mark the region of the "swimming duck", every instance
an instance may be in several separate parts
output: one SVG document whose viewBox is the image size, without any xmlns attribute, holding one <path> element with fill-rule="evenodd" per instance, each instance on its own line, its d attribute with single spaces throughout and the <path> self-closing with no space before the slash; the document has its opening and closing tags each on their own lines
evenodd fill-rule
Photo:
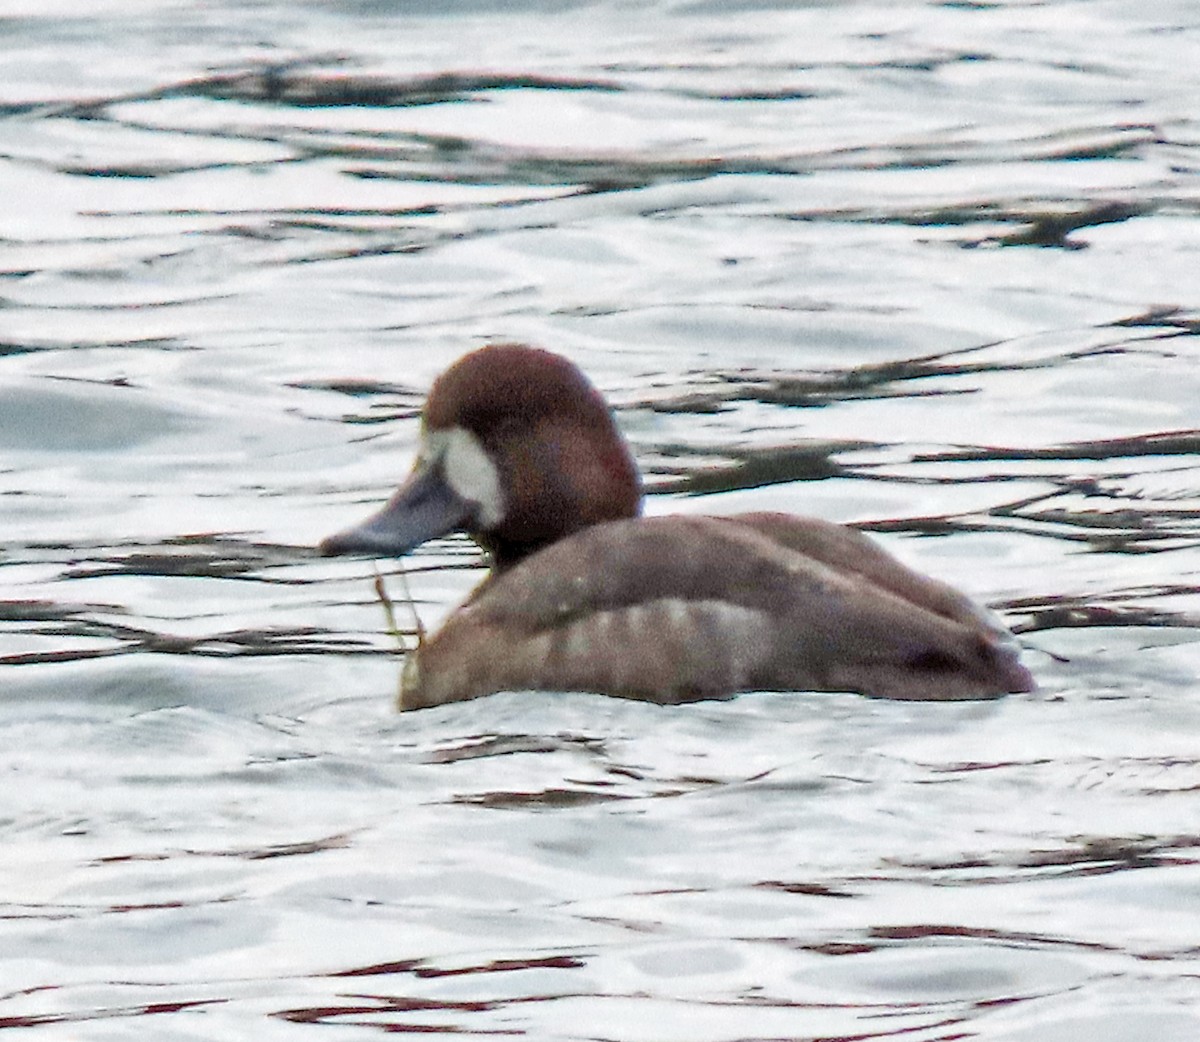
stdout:
<svg viewBox="0 0 1200 1042">
<path fill-rule="evenodd" d="M 378 514 L 323 541 L 322 553 L 400 557 L 427 540 L 463 530 L 490 554 L 492 572 L 432 637 L 407 656 L 401 687 L 400 708 L 420 708 L 511 690 L 586 691 L 670 704 L 725 697 L 744 691 L 847 691 L 894 699 L 931 700 L 983 699 L 1034 689 L 1008 633 L 960 592 L 906 568 L 860 532 L 830 522 L 778 513 L 641 518 L 642 492 L 638 469 L 604 399 L 573 362 L 549 351 L 506 342 L 468 353 L 435 380 L 423 409 L 420 452 L 409 477 Z"/>
</svg>

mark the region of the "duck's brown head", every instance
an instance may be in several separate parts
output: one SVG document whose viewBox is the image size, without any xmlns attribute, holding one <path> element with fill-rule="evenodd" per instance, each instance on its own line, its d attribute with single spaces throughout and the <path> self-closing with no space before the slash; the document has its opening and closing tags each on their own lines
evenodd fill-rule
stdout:
<svg viewBox="0 0 1200 1042">
<path fill-rule="evenodd" d="M 634 460 L 601 395 L 574 364 L 554 353 L 520 344 L 488 345 L 461 358 L 434 382 L 423 410 L 421 448 L 410 476 L 378 514 L 321 542 L 322 553 L 399 557 L 428 540 L 455 530 L 465 531 L 492 554 L 494 567 L 502 570 L 541 547 L 596 523 L 637 516 L 641 506 L 641 483 Z"/>
</svg>

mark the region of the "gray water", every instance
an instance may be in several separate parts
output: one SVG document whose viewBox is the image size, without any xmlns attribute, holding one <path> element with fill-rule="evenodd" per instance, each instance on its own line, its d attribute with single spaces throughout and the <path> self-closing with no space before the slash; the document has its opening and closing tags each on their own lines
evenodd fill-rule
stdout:
<svg viewBox="0 0 1200 1042">
<path fill-rule="evenodd" d="M 1200 17 L 1190 0 L 763 2 L 160 3 L 9 0 L 0 17 L 0 1026 L 47 1039 L 374 1038 L 386 1033 L 614 1040 L 854 1039 L 1157 1042 L 1200 1038 L 1200 62 Z M 862 525 L 903 559 L 991 604 L 1020 635 L 1041 690 L 987 705 L 916 705 L 800 693 L 664 708 L 589 696 L 516 693 L 399 717 L 391 708 L 401 657 L 375 597 L 371 564 L 317 559 L 310 547 L 383 499 L 411 461 L 419 403 L 433 376 L 470 347 L 504 337 L 563 350 L 608 393 L 648 477 L 652 513 L 782 509 Z M 418 612 L 432 626 L 480 578 L 470 544 L 447 539 L 408 562 Z"/>
</svg>

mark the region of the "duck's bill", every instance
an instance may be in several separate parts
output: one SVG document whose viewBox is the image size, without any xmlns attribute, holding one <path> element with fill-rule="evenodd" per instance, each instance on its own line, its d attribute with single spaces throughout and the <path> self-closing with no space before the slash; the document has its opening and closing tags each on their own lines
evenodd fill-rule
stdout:
<svg viewBox="0 0 1200 1042">
<path fill-rule="evenodd" d="M 326 538 L 318 547 L 323 555 L 355 554 L 385 557 L 400 557 L 427 541 L 461 528 L 474 512 L 474 504 L 458 495 L 443 478 L 440 466 L 418 467 L 381 510 L 363 522 Z"/>
</svg>

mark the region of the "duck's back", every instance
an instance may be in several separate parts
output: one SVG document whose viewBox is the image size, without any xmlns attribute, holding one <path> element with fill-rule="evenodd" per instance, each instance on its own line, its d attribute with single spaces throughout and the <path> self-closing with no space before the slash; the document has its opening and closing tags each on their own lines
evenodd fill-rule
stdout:
<svg viewBox="0 0 1200 1042">
<path fill-rule="evenodd" d="M 730 517 L 672 517 L 618 521 L 595 526 L 546 548 L 486 582 L 423 648 L 407 670 L 402 706 L 413 708 L 519 689 L 590 691 L 665 703 L 724 697 L 746 690 L 845 690 L 883 697 L 928 700 L 977 699 L 1032 689 L 1032 680 L 1005 639 L 967 599 L 942 584 L 912 573 L 859 533 L 827 523 L 772 513 Z"/>
</svg>

